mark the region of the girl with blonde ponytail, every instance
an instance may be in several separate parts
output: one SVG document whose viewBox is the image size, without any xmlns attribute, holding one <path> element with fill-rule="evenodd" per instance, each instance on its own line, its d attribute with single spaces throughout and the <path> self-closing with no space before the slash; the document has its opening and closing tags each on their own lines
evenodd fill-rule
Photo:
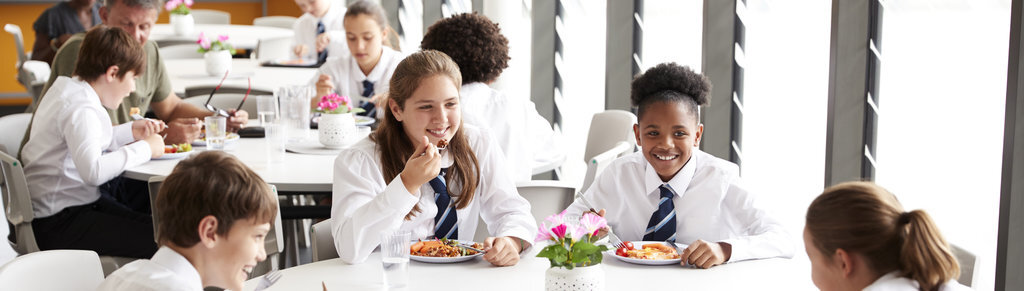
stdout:
<svg viewBox="0 0 1024 291">
<path fill-rule="evenodd" d="M 807 211 L 804 235 L 805 248 L 812 265 L 812 279 L 817 287 L 823 290 L 916 290 L 931 291 L 970 290 L 955 281 L 959 274 L 959 266 L 949 246 L 928 214 L 922 210 L 905 211 L 894 195 L 872 182 L 846 182 L 828 188 L 812 202 Z"/>
</svg>

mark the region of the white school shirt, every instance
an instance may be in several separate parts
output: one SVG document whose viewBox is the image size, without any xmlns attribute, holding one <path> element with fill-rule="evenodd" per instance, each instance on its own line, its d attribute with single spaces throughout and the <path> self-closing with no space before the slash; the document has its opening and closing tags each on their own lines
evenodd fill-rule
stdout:
<svg viewBox="0 0 1024 291">
<path fill-rule="evenodd" d="M 317 55 L 316 47 L 317 29 L 317 23 L 322 21 L 325 28 L 325 33 L 329 36 L 330 41 L 327 47 L 328 57 L 350 55 L 347 45 L 343 23 L 344 16 L 347 10 L 344 2 L 336 0 L 323 0 L 330 1 L 330 6 L 328 10 L 322 18 L 318 18 L 309 13 L 305 13 L 299 17 L 293 25 L 294 36 L 293 37 L 293 46 L 304 45 L 308 48 L 307 52 L 314 60 Z"/>
<path fill-rule="evenodd" d="M 98 287 L 97 291 L 139 290 L 144 291 L 182 291 L 203 290 L 201 276 L 191 263 L 183 256 L 172 249 L 165 246 L 159 249 L 150 260 L 143 259 L 134 261 L 118 269 L 107 277 Z"/>
<path fill-rule="evenodd" d="M 101 105 L 98 95 L 90 85 L 76 77 L 72 78 L 61 76 L 56 79 L 37 109 L 33 119 L 30 136 L 22 151 L 22 160 L 36 218 L 51 216 L 68 207 L 92 203 L 100 197 L 97 187 L 121 174 L 126 169 L 148 162 L 152 154 L 148 142 L 135 142 L 130 122 L 113 126 L 106 108 Z"/>
<path fill-rule="evenodd" d="M 738 166 L 694 148 L 690 159 L 684 166 L 668 183 L 677 194 L 672 198 L 676 213 L 677 243 L 689 244 L 699 239 L 709 242 L 725 242 L 732 246 L 730 262 L 761 258 L 778 257 L 792 258 L 794 251 L 793 241 L 782 225 L 755 206 L 755 197 L 739 184 Z M 624 241 L 642 240 L 652 214 L 657 210 L 660 199 L 660 186 L 664 184 L 653 168 L 645 159 L 642 152 L 636 152 L 615 160 L 600 174 L 585 195 L 596 209 L 607 208 L 606 219 L 613 232 Z M 568 213 L 579 215 L 588 208 L 578 200 L 568 207 Z"/>
<path fill-rule="evenodd" d="M 920 290 L 918 282 L 909 278 L 899 276 L 899 271 L 894 271 L 884 275 L 862 290 L 867 291 L 918 291 Z M 963 291 L 972 290 L 972 289 L 961 284 L 954 280 L 950 280 L 939 287 L 939 291 Z"/>
<path fill-rule="evenodd" d="M 435 192 L 427 182 L 419 190 L 419 197 L 414 196 L 405 188 L 400 175 L 388 182 L 384 180 L 376 144 L 367 137 L 349 148 L 342 151 L 336 159 L 334 168 L 333 201 L 331 213 L 332 233 L 340 259 L 348 263 L 363 263 L 373 250 L 380 244 L 380 233 L 399 230 L 410 231 L 412 239 L 423 238 L 433 235 L 434 219 L 437 209 L 434 200 Z M 473 240 L 478 222 L 482 217 L 491 236 L 497 237 L 510 236 L 529 241 L 536 235 L 536 223 L 530 211 L 530 204 L 519 195 L 511 178 L 507 175 L 498 146 L 478 129 L 472 126 L 464 126 L 460 130 L 465 134 L 479 162 L 480 180 L 473 199 L 467 207 L 457 210 L 459 239 Z M 448 153 L 442 153 L 441 167 L 450 167 L 453 162 Z M 418 204 L 421 211 L 409 220 L 403 218 Z M 450 193 L 457 193 L 461 187 L 450 184 Z"/>
<path fill-rule="evenodd" d="M 509 167 L 515 181 L 531 180 L 534 168 L 563 160 L 565 154 L 556 143 L 555 136 L 550 123 L 539 114 L 534 103 L 526 98 L 512 98 L 499 91 L 493 89 L 481 81 L 462 85 L 460 101 L 465 122 L 486 129 L 496 140 L 501 147 Z"/>
<path fill-rule="evenodd" d="M 382 94 L 388 91 L 390 87 L 390 80 L 398 64 L 404 59 L 404 55 L 388 47 L 382 47 L 382 53 L 380 59 L 369 75 L 364 74 L 360 68 L 356 60 L 349 54 L 335 58 L 331 56 L 328 61 L 319 68 L 319 74 L 312 79 L 311 84 L 315 85 L 318 80 L 320 74 L 330 75 L 335 86 L 335 92 L 341 95 L 350 97 L 353 102 L 353 107 L 359 106 L 360 101 L 368 101 L 371 99 L 362 97 L 363 85 L 363 81 L 368 80 L 374 83 L 374 90 L 375 94 Z"/>
</svg>

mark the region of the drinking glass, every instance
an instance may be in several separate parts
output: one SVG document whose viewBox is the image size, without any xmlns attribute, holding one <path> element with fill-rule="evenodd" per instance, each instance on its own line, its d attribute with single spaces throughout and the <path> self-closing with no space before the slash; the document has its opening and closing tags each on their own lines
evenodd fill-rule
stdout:
<svg viewBox="0 0 1024 291">
<path fill-rule="evenodd" d="M 274 122 L 264 125 L 267 154 L 267 160 L 272 163 L 278 163 L 283 162 L 284 159 L 285 149 L 288 138 L 287 130 L 285 125 L 279 122 Z"/>
<path fill-rule="evenodd" d="M 391 232 L 385 232 L 381 233 L 381 250 L 382 264 L 385 286 L 390 289 L 405 287 L 408 283 L 409 279 L 408 268 L 410 256 L 410 232 L 406 231 L 395 231 Z"/>
<path fill-rule="evenodd" d="M 226 137 L 226 118 L 222 116 L 209 116 L 205 118 L 205 136 L 207 149 L 214 150 L 223 150 Z"/>
<path fill-rule="evenodd" d="M 301 143 L 308 139 L 310 130 L 311 108 L 310 99 L 313 94 L 313 87 L 308 85 L 300 85 L 296 86 L 288 86 L 282 87 L 275 91 L 275 95 L 280 99 L 280 106 L 281 118 L 288 128 L 289 136 L 289 142 L 294 142 Z"/>
<path fill-rule="evenodd" d="M 278 100 L 276 96 L 265 95 L 263 96 L 257 96 L 257 112 L 260 125 L 265 127 L 269 124 L 277 121 L 279 113 L 279 107 Z"/>
</svg>

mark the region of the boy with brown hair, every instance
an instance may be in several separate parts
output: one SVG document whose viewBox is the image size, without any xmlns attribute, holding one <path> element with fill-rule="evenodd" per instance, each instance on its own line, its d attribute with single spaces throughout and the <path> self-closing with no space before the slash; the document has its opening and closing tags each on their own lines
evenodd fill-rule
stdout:
<svg viewBox="0 0 1024 291">
<path fill-rule="evenodd" d="M 205 151 L 180 162 L 162 184 L 154 202 L 154 213 L 157 219 L 157 239 L 161 247 L 150 260 L 139 260 L 124 266 L 107 277 L 98 290 L 202 290 L 205 285 L 241 291 L 243 283 L 258 262 L 265 260 L 264 240 L 277 213 L 277 199 L 267 184 L 253 171 L 232 155 L 219 151 Z"/>
</svg>

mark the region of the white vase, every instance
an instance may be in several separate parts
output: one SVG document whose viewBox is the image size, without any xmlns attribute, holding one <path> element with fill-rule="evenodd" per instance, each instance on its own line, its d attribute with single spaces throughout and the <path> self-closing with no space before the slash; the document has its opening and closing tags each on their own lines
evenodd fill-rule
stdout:
<svg viewBox="0 0 1024 291">
<path fill-rule="evenodd" d="M 546 271 L 545 290 L 549 291 L 588 290 L 604 290 L 605 282 L 605 272 L 600 264 L 583 267 L 576 267 L 571 270 L 560 267 L 554 267 L 550 268 Z"/>
<path fill-rule="evenodd" d="M 322 114 L 319 119 L 318 130 L 319 141 L 326 147 L 331 148 L 339 148 L 345 145 L 349 138 L 354 136 L 356 129 L 354 117 L 352 113 L 346 113 L 342 114 Z"/>
<path fill-rule="evenodd" d="M 189 14 L 170 14 L 170 22 L 173 28 L 175 35 L 180 36 L 186 36 L 191 35 L 195 24 L 193 15 Z"/>
<path fill-rule="evenodd" d="M 223 76 L 231 67 L 232 63 L 230 51 L 225 50 L 220 50 L 216 51 L 205 52 L 204 57 L 207 73 L 212 76 L 219 77 Z"/>
</svg>

